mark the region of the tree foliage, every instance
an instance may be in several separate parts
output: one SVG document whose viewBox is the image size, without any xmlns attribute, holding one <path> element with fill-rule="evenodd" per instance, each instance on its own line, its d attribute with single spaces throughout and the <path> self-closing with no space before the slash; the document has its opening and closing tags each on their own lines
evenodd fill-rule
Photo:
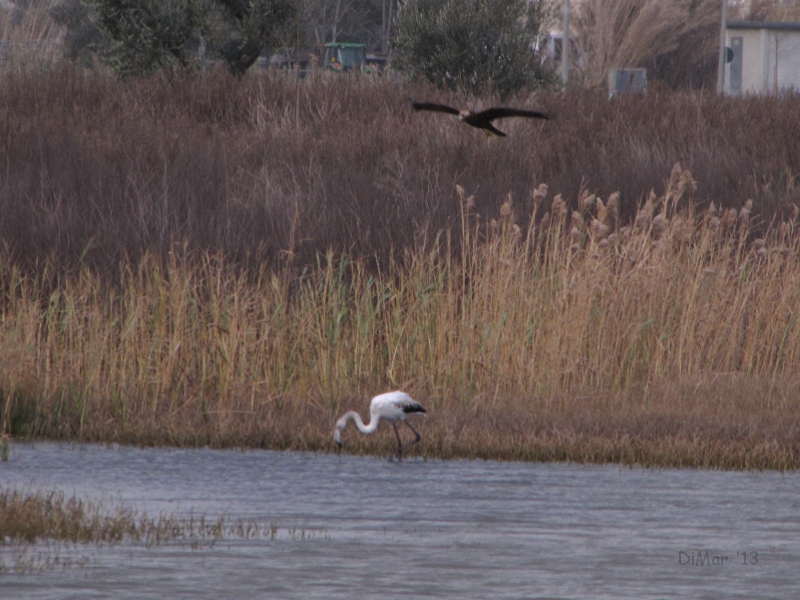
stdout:
<svg viewBox="0 0 800 600">
<path fill-rule="evenodd" d="M 476 94 L 497 91 L 502 98 L 527 86 L 540 85 L 551 80 L 553 75 L 542 64 L 534 51 L 544 16 L 544 9 L 541 3 L 524 0 L 407 0 L 399 6 L 395 22 L 393 66 L 413 78 L 425 79 L 445 88 L 460 89 Z"/>
<path fill-rule="evenodd" d="M 67 29 L 65 55 L 74 58 L 84 57 L 87 50 L 111 66 L 120 76 L 150 73 L 160 68 L 190 66 L 206 55 L 222 59 L 233 73 L 240 74 L 252 65 L 267 45 L 275 42 L 282 31 L 294 23 L 296 3 L 292 0 L 63 0 L 54 6 L 52 13 L 55 19 Z"/>
<path fill-rule="evenodd" d="M 207 20 L 209 37 L 212 45 L 234 74 L 241 74 L 249 68 L 268 44 L 275 43 L 281 32 L 291 28 L 297 17 L 296 10 L 297 6 L 295 0 L 218 0 L 211 3 L 209 10 L 211 16 Z"/>
<path fill-rule="evenodd" d="M 94 10 L 94 22 L 101 34 L 96 50 L 103 60 L 107 62 L 121 75 L 151 72 L 161 67 L 175 65 L 186 67 L 196 58 L 204 7 L 192 0 L 91 0 L 91 6 Z"/>
</svg>

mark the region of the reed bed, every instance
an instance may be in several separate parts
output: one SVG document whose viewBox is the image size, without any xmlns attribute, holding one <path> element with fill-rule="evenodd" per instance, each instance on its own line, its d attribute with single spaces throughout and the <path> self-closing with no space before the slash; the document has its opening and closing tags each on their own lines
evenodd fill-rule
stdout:
<svg viewBox="0 0 800 600">
<path fill-rule="evenodd" d="M 794 220 L 776 224 L 767 237 L 750 239 L 750 209 L 676 209 L 696 185 L 690 173 L 675 166 L 662 194 L 649 197 L 630 226 L 617 225 L 617 197 L 582 196 L 579 209 L 571 212 L 560 197 L 538 218 L 548 191 L 541 185 L 519 204 L 507 197 L 496 219 L 485 221 L 472 212 L 474 200 L 459 189 L 462 229 L 459 248 L 444 234 L 392 259 L 388 273 L 370 271 L 367 261 L 329 254 L 305 272 L 264 270 L 255 277 L 233 267 L 220 254 L 175 252 L 163 259 L 150 255 L 124 268 L 113 286 L 87 268 L 66 274 L 44 266 L 36 277 L 27 274 L 6 257 L 0 264 L 0 284 L 5 297 L 0 328 L 4 427 L 16 435 L 142 443 L 236 445 L 312 449 L 329 448 L 333 419 L 347 408 L 365 409 L 370 393 L 401 386 L 430 407 L 421 450 L 425 455 L 633 462 L 737 467 L 790 468 L 797 467 L 798 403 L 794 370 L 800 350 L 796 311 L 800 298 L 800 266 Z M 387 440 L 351 440 L 347 444 L 356 451 L 385 451 Z"/>
<path fill-rule="evenodd" d="M 235 80 L 221 73 L 118 82 L 99 73 L 66 68 L 35 77 L 24 71 L 5 72 L 0 90 L 0 154 L 5 165 L 0 196 L 0 404 L 3 435 L 132 443 L 330 449 L 333 420 L 346 409 L 365 411 L 370 395 L 403 387 L 429 409 L 418 451 L 426 457 L 465 457 L 786 469 L 798 467 L 798 303 L 800 290 L 793 166 L 800 163 L 799 103 L 795 97 L 738 100 L 700 95 L 658 95 L 608 101 L 602 93 L 577 91 L 517 99 L 558 113 L 556 121 L 544 124 L 508 123 L 509 138 L 487 142 L 455 122 L 409 112 L 405 94 L 459 103 L 460 98 L 389 81 L 315 75 L 305 82 L 271 74 Z M 352 452 L 389 452 L 391 437 L 347 435 L 346 446 Z M 471 99 L 470 105 L 489 105 L 493 99 Z"/>
</svg>

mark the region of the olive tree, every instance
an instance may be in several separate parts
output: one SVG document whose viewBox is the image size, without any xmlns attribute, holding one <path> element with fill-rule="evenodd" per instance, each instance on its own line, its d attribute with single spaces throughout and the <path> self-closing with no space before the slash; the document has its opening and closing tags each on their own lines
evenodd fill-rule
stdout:
<svg viewBox="0 0 800 600">
<path fill-rule="evenodd" d="M 475 94 L 497 91 L 501 96 L 507 96 L 527 86 L 537 86 L 553 80 L 551 71 L 543 66 L 535 50 L 544 18 L 545 9 L 541 3 L 524 0 L 407 0 L 399 5 L 394 24 L 395 35 L 392 47 L 392 65 L 411 78 L 425 79 L 445 88 L 460 89 Z"/>
<path fill-rule="evenodd" d="M 192 0 L 92 0 L 89 4 L 93 23 L 100 33 L 94 51 L 120 75 L 147 73 L 162 67 L 173 65 L 184 67 L 189 65 L 196 57 L 205 6 Z"/>
<path fill-rule="evenodd" d="M 234 74 L 244 73 L 256 60 L 267 45 L 275 43 L 283 32 L 292 30 L 297 16 L 297 4 L 295 0 L 217 0 L 210 3 L 211 18 L 207 19 L 209 39 L 212 45 Z"/>
<path fill-rule="evenodd" d="M 233 73 L 240 74 L 252 65 L 267 45 L 275 42 L 283 31 L 292 28 L 296 14 L 296 0 L 60 0 L 52 9 L 53 18 L 67 29 L 65 55 L 80 59 L 90 52 L 112 67 L 119 75 L 146 74 L 165 67 L 188 67 L 206 55 L 222 59 Z"/>
</svg>

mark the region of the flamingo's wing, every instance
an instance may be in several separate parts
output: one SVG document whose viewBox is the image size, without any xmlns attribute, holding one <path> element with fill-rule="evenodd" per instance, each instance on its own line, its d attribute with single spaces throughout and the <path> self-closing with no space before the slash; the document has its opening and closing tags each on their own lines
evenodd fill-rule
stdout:
<svg viewBox="0 0 800 600">
<path fill-rule="evenodd" d="M 405 414 L 413 413 L 426 413 L 425 408 L 415 401 L 411 400 L 410 402 L 406 402 L 402 404 L 401 408 Z"/>
<path fill-rule="evenodd" d="M 426 413 L 425 409 L 409 395 L 402 391 L 398 390 L 396 391 L 383 393 L 373 398 L 371 402 L 371 413 L 376 414 L 382 418 L 387 418 L 392 420 L 405 418 L 403 415 L 413 413 Z"/>
</svg>

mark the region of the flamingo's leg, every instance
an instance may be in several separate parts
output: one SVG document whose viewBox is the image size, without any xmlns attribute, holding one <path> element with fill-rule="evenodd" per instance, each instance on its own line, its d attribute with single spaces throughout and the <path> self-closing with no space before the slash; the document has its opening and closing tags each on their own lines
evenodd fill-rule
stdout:
<svg viewBox="0 0 800 600">
<path fill-rule="evenodd" d="M 402 460 L 402 456 L 403 446 L 395 420 L 391 422 L 394 429 L 396 436 L 398 444 L 398 451 L 397 453 L 398 457 L 398 461 Z M 391 455 L 390 458 L 391 461 Z"/>
<path fill-rule="evenodd" d="M 421 436 L 420 435 L 414 427 L 406 420 L 405 423 L 411 430 L 415 435 L 415 440 L 409 443 L 405 446 L 405 450 L 409 448 L 420 441 L 421 440 Z"/>
</svg>

